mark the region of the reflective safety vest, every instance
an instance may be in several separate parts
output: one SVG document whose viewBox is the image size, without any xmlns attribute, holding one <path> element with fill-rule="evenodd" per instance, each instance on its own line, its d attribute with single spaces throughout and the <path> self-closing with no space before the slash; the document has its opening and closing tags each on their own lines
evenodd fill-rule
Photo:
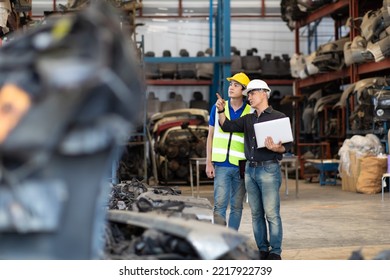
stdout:
<svg viewBox="0 0 390 280">
<path fill-rule="evenodd" d="M 212 161 L 217 162 L 224 162 L 228 158 L 229 162 L 234 165 L 239 166 L 239 160 L 245 160 L 244 147 L 244 133 L 240 133 L 236 132 L 232 133 L 228 132 L 225 132 L 220 128 L 218 118 L 218 113 L 216 109 L 216 116 L 214 130 L 214 134 L 212 146 Z M 250 105 L 246 105 L 241 115 L 242 116 L 250 113 L 251 109 Z M 228 102 L 226 102 L 225 108 L 225 112 L 226 118 L 230 120 L 230 115 Z"/>
</svg>

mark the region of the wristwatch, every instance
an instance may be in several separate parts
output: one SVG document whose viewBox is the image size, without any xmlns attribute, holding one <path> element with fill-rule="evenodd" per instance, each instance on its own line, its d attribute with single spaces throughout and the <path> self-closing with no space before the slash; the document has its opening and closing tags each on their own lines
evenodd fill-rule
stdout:
<svg viewBox="0 0 390 280">
<path fill-rule="evenodd" d="M 218 112 L 217 110 L 218 114 L 226 112 L 225 111 L 225 107 L 223 110 L 219 111 Z"/>
</svg>

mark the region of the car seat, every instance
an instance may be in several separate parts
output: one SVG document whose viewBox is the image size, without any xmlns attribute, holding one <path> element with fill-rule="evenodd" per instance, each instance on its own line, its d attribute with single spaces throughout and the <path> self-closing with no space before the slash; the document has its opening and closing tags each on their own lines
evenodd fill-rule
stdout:
<svg viewBox="0 0 390 280">
<path fill-rule="evenodd" d="M 160 77 L 159 67 L 157 63 L 149 63 L 145 62 L 144 64 L 145 78 L 148 79 L 159 79 Z M 149 51 L 145 53 L 145 57 L 155 57 L 155 53 L 153 51 Z"/>
<path fill-rule="evenodd" d="M 161 78 L 164 78 L 175 79 L 177 75 L 177 63 L 165 62 L 163 63 L 159 63 L 159 71 L 161 75 Z M 164 50 L 163 53 L 163 57 L 171 57 L 171 52 L 168 50 Z"/>
<path fill-rule="evenodd" d="M 214 72 L 214 64 L 212 63 L 197 63 L 195 64 L 196 70 L 196 78 L 198 79 L 211 80 L 213 76 Z M 197 57 L 201 57 L 205 56 L 205 52 L 201 51 L 198 51 L 197 56 Z"/>
<path fill-rule="evenodd" d="M 254 55 L 254 53 L 257 53 L 257 49 L 253 48 L 248 50 L 247 51 L 246 56 L 241 56 L 242 66 L 243 70 L 251 80 L 253 79 L 257 79 L 261 78 L 262 68 L 261 61 L 261 57 L 257 55 Z"/>
<path fill-rule="evenodd" d="M 199 91 L 195 91 L 193 94 L 193 98 L 190 102 L 189 108 L 196 108 L 200 109 L 209 110 L 209 103 L 205 100 L 203 98 L 203 94 Z"/>
<path fill-rule="evenodd" d="M 160 112 L 161 110 L 161 102 L 158 97 L 155 97 L 155 93 L 150 91 L 147 100 L 147 117 L 149 118 L 156 113 Z"/>
<path fill-rule="evenodd" d="M 164 112 L 172 110 L 188 108 L 187 103 L 184 101 L 183 100 L 182 95 L 178 94 L 174 93 L 176 92 L 172 92 L 171 91 L 169 100 L 165 101 L 161 103 L 161 112 Z"/>
<path fill-rule="evenodd" d="M 241 52 L 234 47 L 231 47 L 231 74 L 233 75 L 244 71 L 242 67 Z"/>
<path fill-rule="evenodd" d="M 177 78 L 180 79 L 191 79 L 195 78 L 196 74 L 196 65 L 193 63 L 180 63 L 176 66 L 178 67 L 177 72 Z M 183 49 L 181 49 L 179 53 L 180 56 L 183 57 L 189 57 L 189 54 L 187 50 Z"/>
</svg>

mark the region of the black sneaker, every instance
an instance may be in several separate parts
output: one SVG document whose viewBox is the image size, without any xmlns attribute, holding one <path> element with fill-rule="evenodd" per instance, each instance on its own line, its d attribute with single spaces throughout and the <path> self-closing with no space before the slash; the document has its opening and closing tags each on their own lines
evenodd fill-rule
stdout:
<svg viewBox="0 0 390 280">
<path fill-rule="evenodd" d="M 268 259 L 269 253 L 268 251 L 260 251 L 259 254 L 259 258 L 260 260 L 264 260 Z"/>
<path fill-rule="evenodd" d="M 281 256 L 277 254 L 274 253 L 270 253 L 267 258 L 267 260 L 282 260 Z"/>
</svg>

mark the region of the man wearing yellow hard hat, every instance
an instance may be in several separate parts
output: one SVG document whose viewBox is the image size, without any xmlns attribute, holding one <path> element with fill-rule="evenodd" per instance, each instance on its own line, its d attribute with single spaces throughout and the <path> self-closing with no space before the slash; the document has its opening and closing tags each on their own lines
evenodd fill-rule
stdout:
<svg viewBox="0 0 390 280">
<path fill-rule="evenodd" d="M 238 230 L 241 221 L 243 205 L 243 201 L 245 196 L 245 188 L 243 178 L 240 177 L 239 161 L 245 159 L 244 148 L 244 138 L 243 133 L 226 133 L 220 127 L 218 121 L 218 113 L 215 104 L 210 111 L 209 129 L 207 141 L 207 150 L 206 171 L 208 178 L 214 178 L 214 204 L 213 215 L 215 224 L 227 225 L 229 227 Z M 240 72 L 231 77 L 226 78 L 230 82 L 228 90 L 228 100 L 224 109 L 227 118 L 234 120 L 250 112 L 250 107 L 246 102 L 243 92 L 250 81 L 248 77 L 245 73 Z M 229 217 L 227 220 L 226 213 L 230 202 L 230 212 Z"/>
</svg>

